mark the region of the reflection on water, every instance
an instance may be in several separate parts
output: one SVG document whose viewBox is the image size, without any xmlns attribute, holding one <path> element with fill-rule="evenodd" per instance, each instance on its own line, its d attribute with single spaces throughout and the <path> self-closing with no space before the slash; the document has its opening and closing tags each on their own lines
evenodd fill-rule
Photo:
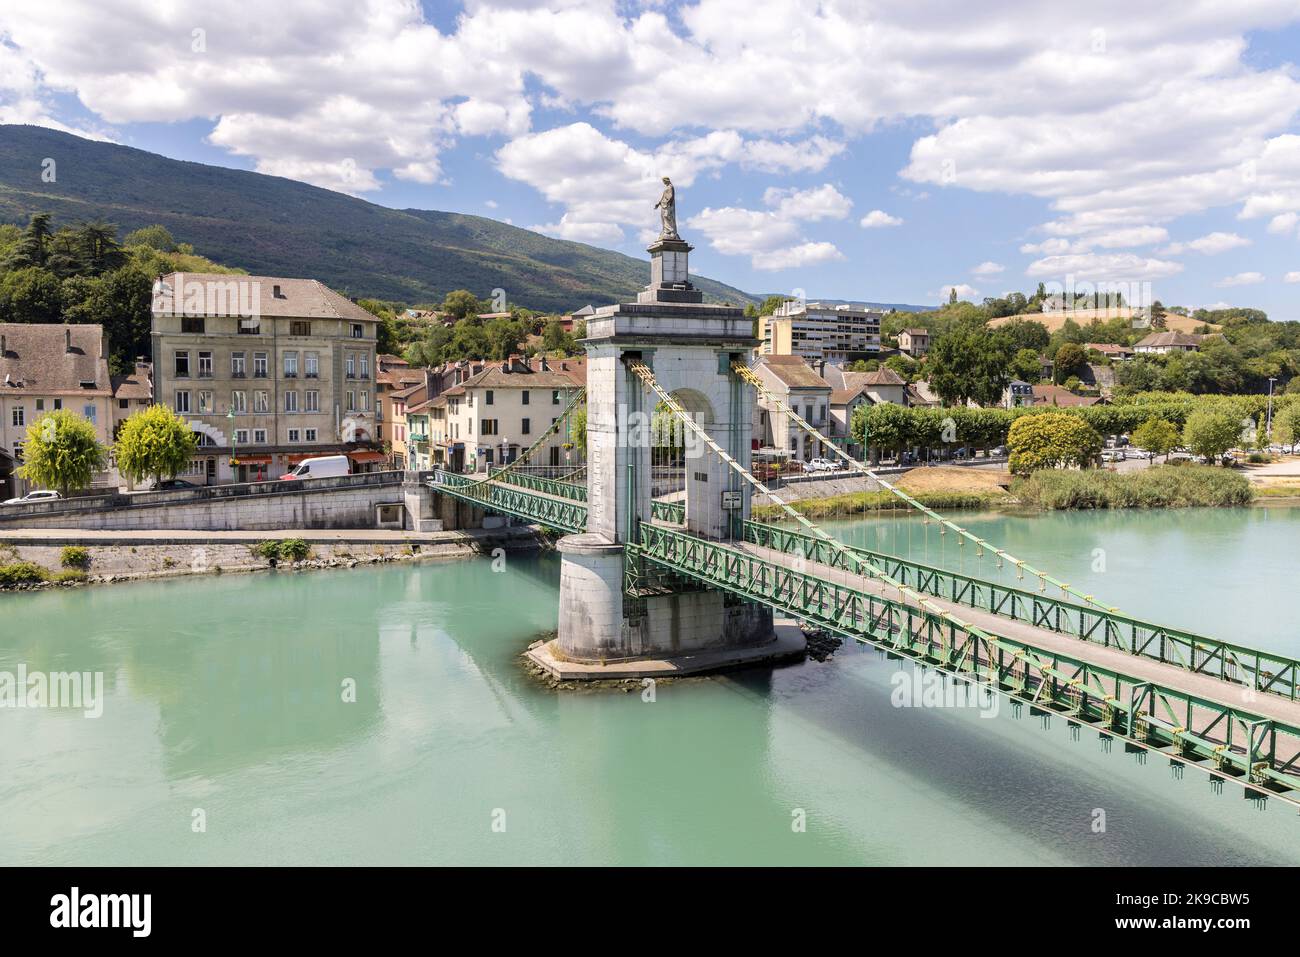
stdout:
<svg viewBox="0 0 1300 957">
<path fill-rule="evenodd" d="M 498 574 L 488 560 L 305 573 L 243 575 L 0 596 L 0 669 L 104 671 L 107 700 L 102 719 L 38 710 L 0 712 L 0 863 L 1094 863 L 1279 863 L 1300 861 L 1296 814 L 1277 802 L 1263 813 L 1231 789 L 1216 798 L 1197 771 L 1176 782 L 1156 756 L 1144 767 L 1121 750 L 1107 755 L 1089 731 L 1073 742 L 1062 721 L 1048 728 L 1004 705 L 992 720 L 967 710 L 894 708 L 890 680 L 906 664 L 848 645 L 832 661 L 661 685 L 651 703 L 637 691 L 557 694 L 525 677 L 517 655 L 540 632 L 555 628 L 558 562 L 513 556 Z M 1167 604 L 1188 622 L 1231 625 L 1223 634 L 1241 641 L 1270 614 L 1294 620 L 1298 601 L 1291 588 L 1259 601 L 1285 575 L 1267 563 L 1285 560 L 1298 523 L 1294 512 L 1248 512 L 1066 514 L 1038 519 L 972 516 L 976 531 L 1134 611 L 1158 614 Z M 848 539 L 922 547 L 905 521 L 869 518 L 836 528 Z M 1089 572 L 1095 547 L 1107 551 L 1108 571 Z M 1091 831 L 1097 808 L 1106 810 L 1107 832 Z M 1276 628 L 1270 640 L 1294 642 L 1294 629 Z M 207 831 L 192 830 L 194 809 L 203 809 Z"/>
</svg>

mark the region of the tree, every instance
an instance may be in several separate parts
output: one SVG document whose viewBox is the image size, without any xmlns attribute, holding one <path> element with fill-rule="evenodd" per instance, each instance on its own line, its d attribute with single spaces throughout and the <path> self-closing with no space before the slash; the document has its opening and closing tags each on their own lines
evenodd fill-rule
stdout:
<svg viewBox="0 0 1300 957">
<path fill-rule="evenodd" d="M 1152 418 L 1145 421 L 1134 430 L 1131 437 L 1134 444 L 1151 452 L 1156 455 L 1165 455 L 1167 462 L 1169 453 L 1179 444 L 1180 434 L 1176 425 L 1164 419 Z"/>
<path fill-rule="evenodd" d="M 1064 342 L 1057 350 L 1054 357 L 1054 381 L 1059 385 L 1072 376 L 1080 376 L 1087 367 L 1087 356 L 1081 345 L 1073 342 Z"/>
<path fill-rule="evenodd" d="M 65 497 L 73 490 L 88 487 L 95 473 L 104 468 L 108 458 L 107 448 L 98 441 L 93 423 L 69 410 L 63 409 L 44 414 L 28 427 L 23 448 L 24 464 L 17 470 L 19 475 L 38 486 L 57 489 Z"/>
<path fill-rule="evenodd" d="M 117 240 L 117 226 L 100 219 L 82 223 L 76 230 L 78 250 L 80 255 L 80 260 L 85 272 L 97 276 L 120 267 L 126 262 L 125 255 Z"/>
<path fill-rule="evenodd" d="M 0 320 L 19 323 L 56 323 L 60 321 L 63 309 L 63 300 L 60 280 L 52 273 L 41 267 L 31 266 L 7 272 L 0 281 Z"/>
<path fill-rule="evenodd" d="M 931 386 L 947 405 L 964 404 L 970 399 L 981 405 L 991 405 L 1001 401 L 1004 391 L 1010 380 L 1011 352 L 1009 339 L 999 333 L 991 333 L 981 325 L 974 323 L 962 323 L 938 339 L 927 357 L 928 377 Z"/>
<path fill-rule="evenodd" d="M 1193 453 L 1211 461 L 1225 453 L 1239 442 L 1242 430 L 1241 420 L 1229 412 L 1201 409 L 1188 416 L 1183 433 L 1183 444 Z"/>
<path fill-rule="evenodd" d="M 132 231 L 125 236 L 122 243 L 124 247 L 145 246 L 164 253 L 169 253 L 177 251 L 177 245 L 171 233 L 163 226 L 155 224 Z"/>
<path fill-rule="evenodd" d="M 1046 412 L 1023 415 L 1015 419 L 1008 432 L 1009 468 L 1013 473 L 1025 475 L 1037 470 L 1067 466 L 1085 467 L 1094 461 L 1100 453 L 1103 443 L 1099 433 L 1080 417 L 1063 412 Z"/>
<path fill-rule="evenodd" d="M 559 319 L 551 319 L 546 325 L 542 334 L 542 348 L 548 352 L 558 352 L 569 353 L 574 350 L 574 343 L 572 337 L 565 331 Z"/>
<path fill-rule="evenodd" d="M 1300 403 L 1294 403 L 1279 410 L 1274 417 L 1272 429 L 1273 439 L 1280 443 L 1290 445 L 1300 442 Z"/>
<path fill-rule="evenodd" d="M 956 286 L 951 287 L 948 300 L 949 304 L 956 304 L 958 301 L 958 296 Z"/>
<path fill-rule="evenodd" d="M 1151 304 L 1149 316 L 1152 327 L 1161 331 L 1166 328 L 1166 320 L 1167 310 L 1158 299 Z"/>
<path fill-rule="evenodd" d="M 29 223 L 4 266 L 8 269 L 19 269 L 27 267 L 43 267 L 47 266 L 52 236 L 50 227 L 51 213 L 35 213 L 30 218 Z"/>
<path fill-rule="evenodd" d="M 785 302 L 791 297 L 779 295 L 767 296 L 758 309 L 758 315 L 763 316 L 771 316 Z"/>
<path fill-rule="evenodd" d="M 1040 322 L 1023 318 L 1016 318 L 1000 326 L 998 331 L 1007 336 L 1011 341 L 1013 348 L 1017 350 L 1030 349 L 1039 355 L 1048 346 L 1050 339 L 1050 334 L 1046 326 Z"/>
<path fill-rule="evenodd" d="M 855 410 L 849 428 L 857 443 L 872 450 L 873 456 L 878 456 L 880 452 L 901 451 L 911 443 L 913 429 L 913 417 L 909 414 L 910 410 L 894 403 L 882 403 L 874 405 L 861 405 Z"/>
<path fill-rule="evenodd" d="M 441 306 L 441 312 L 458 320 L 476 318 L 483 308 L 479 300 L 469 290 L 459 289 L 451 292 L 446 295 Z"/>
<path fill-rule="evenodd" d="M 1016 352 L 1010 367 L 1011 374 L 1022 381 L 1033 384 L 1038 382 L 1042 376 L 1042 363 L 1038 352 L 1031 348 L 1023 348 Z"/>
<path fill-rule="evenodd" d="M 155 404 L 130 416 L 121 426 L 114 449 L 119 471 L 133 483 L 150 476 L 157 480 L 173 477 L 187 467 L 197 448 L 198 436 L 183 418 L 164 406 Z"/>
</svg>

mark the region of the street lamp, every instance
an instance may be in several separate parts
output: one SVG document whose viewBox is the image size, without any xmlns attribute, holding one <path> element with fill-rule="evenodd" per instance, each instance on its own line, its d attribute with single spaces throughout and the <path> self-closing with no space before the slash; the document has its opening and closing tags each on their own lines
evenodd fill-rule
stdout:
<svg viewBox="0 0 1300 957">
<path fill-rule="evenodd" d="M 1266 442 L 1271 443 L 1271 425 L 1272 417 L 1273 389 L 1276 377 L 1269 377 L 1268 381 L 1269 385 L 1268 404 L 1266 426 Z"/>
</svg>

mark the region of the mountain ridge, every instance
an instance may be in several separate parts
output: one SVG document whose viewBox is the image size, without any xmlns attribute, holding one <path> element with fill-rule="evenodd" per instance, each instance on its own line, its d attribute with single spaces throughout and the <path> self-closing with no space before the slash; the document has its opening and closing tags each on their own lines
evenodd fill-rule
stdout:
<svg viewBox="0 0 1300 957">
<path fill-rule="evenodd" d="M 554 238 L 480 216 L 434 210 L 397 210 L 287 178 L 169 158 L 137 148 L 91 140 L 42 127 L 0 124 L 0 221 L 23 225 L 34 212 L 52 212 L 56 226 L 100 216 L 119 225 L 123 233 L 156 222 L 212 260 L 253 273 L 317 279 L 348 295 L 411 303 L 437 303 L 451 289 L 468 288 L 481 298 L 502 287 L 511 303 L 551 312 L 632 299 L 649 280 L 648 261 L 576 242 Z M 755 296 L 707 277 L 692 277 L 708 300 L 745 304 L 759 301 Z M 42 182 L 44 160 L 54 159 L 55 182 Z"/>
</svg>

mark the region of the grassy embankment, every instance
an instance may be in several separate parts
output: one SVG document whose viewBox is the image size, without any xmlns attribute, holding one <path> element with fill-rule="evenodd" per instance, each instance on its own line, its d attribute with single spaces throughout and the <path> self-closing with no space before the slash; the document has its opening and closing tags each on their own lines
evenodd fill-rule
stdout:
<svg viewBox="0 0 1300 957">
<path fill-rule="evenodd" d="M 1121 473 L 1099 470 L 1077 471 L 1040 471 L 1029 477 L 1014 480 L 1009 492 L 990 486 L 987 472 L 982 474 L 969 470 L 945 469 L 940 477 L 935 470 L 918 469 L 904 476 L 897 484 L 926 506 L 936 509 L 981 509 L 1026 506 L 1043 510 L 1121 508 L 1231 507 L 1249 505 L 1260 492 L 1240 473 L 1218 467 L 1198 465 L 1161 466 L 1137 472 Z M 887 491 L 846 494 L 791 502 L 792 507 L 809 518 L 848 517 L 871 510 L 907 509 L 908 505 Z M 764 521 L 779 519 L 782 513 L 776 506 L 755 506 L 754 519 Z M 908 481 L 918 473 L 922 480 Z M 963 486 L 963 472 L 970 482 Z M 923 480 L 935 477 L 942 482 Z"/>
</svg>

